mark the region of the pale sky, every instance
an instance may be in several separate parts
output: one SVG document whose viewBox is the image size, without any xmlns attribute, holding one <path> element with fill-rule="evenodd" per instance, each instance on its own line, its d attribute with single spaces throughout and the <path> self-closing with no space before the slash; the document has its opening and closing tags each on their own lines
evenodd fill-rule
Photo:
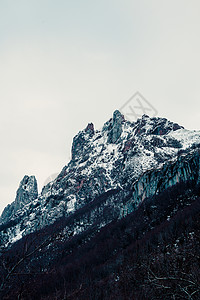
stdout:
<svg viewBox="0 0 200 300">
<path fill-rule="evenodd" d="M 112 115 L 113 111 L 120 108 L 137 90 L 158 110 L 158 116 L 165 117 L 189 129 L 200 129 L 200 17 L 200 0 L 194 0 L 97 0 L 0 0 L 0 105 L 1 138 L 0 175 L 0 213 L 6 205 L 14 200 L 19 183 L 25 174 L 36 176 L 40 191 L 48 176 L 60 172 L 63 166 L 69 161 L 73 136 L 80 130 L 84 129 L 89 122 L 93 122 L 98 130 Z"/>
</svg>

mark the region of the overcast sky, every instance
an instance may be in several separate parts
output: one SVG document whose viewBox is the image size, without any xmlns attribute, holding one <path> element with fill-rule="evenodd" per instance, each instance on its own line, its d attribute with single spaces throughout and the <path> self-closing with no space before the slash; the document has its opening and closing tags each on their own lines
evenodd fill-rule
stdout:
<svg viewBox="0 0 200 300">
<path fill-rule="evenodd" d="M 20 181 L 25 174 L 36 176 L 40 190 L 48 176 L 61 171 L 62 167 L 69 161 L 72 138 L 80 130 L 85 128 L 88 122 L 93 122 L 98 130 L 112 115 L 113 111 L 120 108 L 136 91 L 140 92 L 158 112 L 158 116 L 165 117 L 180 124 L 189 129 L 200 129 L 200 10 L 200 0 L 194 0 L 87 0 L 0 0 L 0 118 L 1 126 L 0 185 L 0 213 L 7 204 L 13 202 Z"/>
</svg>

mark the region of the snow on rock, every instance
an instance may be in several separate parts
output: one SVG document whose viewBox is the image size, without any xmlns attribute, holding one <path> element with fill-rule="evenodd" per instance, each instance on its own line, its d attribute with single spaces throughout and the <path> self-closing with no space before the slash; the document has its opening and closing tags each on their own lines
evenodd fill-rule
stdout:
<svg viewBox="0 0 200 300">
<path fill-rule="evenodd" d="M 74 211 L 75 207 L 76 199 L 75 195 L 71 195 L 70 199 L 71 198 L 72 199 L 68 201 L 67 204 L 67 212 L 70 212 Z"/>
<path fill-rule="evenodd" d="M 35 176 L 31 176 L 25 175 L 20 183 L 19 187 L 17 191 L 15 200 L 11 205 L 9 204 L 4 210 L 2 214 L 0 219 L 0 223 L 4 223 L 13 218 L 17 211 L 23 208 L 23 206 L 33 201 L 38 197 L 38 193 L 37 182 Z"/>
<path fill-rule="evenodd" d="M 151 118 L 146 115 L 134 122 L 126 121 L 120 111 L 115 111 L 112 118 L 106 122 L 100 130 L 95 130 L 93 124 L 89 123 L 85 129 L 81 131 L 74 137 L 72 145 L 72 158 L 68 165 L 64 166 L 58 177 L 43 187 L 42 192 L 38 196 L 37 189 L 37 183 L 34 176 L 25 176 L 20 184 L 15 201 L 5 209 L 0 219 L 0 223 L 5 224 L 11 221 L 17 223 L 0 233 L 2 240 L 14 242 L 17 238 L 50 224 L 54 223 L 56 219 L 73 214 L 78 210 L 103 195 L 102 206 L 98 208 L 93 208 L 91 214 L 86 214 L 86 220 L 80 219 L 80 224 L 73 224 L 74 234 L 91 225 L 93 221 L 97 222 L 99 215 L 99 226 L 111 221 L 111 217 L 106 220 L 102 213 L 106 205 L 114 210 L 110 215 L 121 216 L 130 212 L 142 201 L 151 194 L 150 190 L 155 193 L 160 189 L 174 184 L 183 178 L 187 179 L 191 174 L 190 170 L 183 162 L 187 155 L 198 155 L 193 153 L 198 150 L 200 143 L 200 131 L 188 131 L 181 126 L 166 119 L 157 117 Z M 168 177 L 161 185 L 160 178 L 163 168 L 175 165 L 183 164 L 181 168 L 177 167 L 173 170 L 168 167 Z M 121 201 L 125 194 L 129 195 L 132 190 L 132 198 L 124 205 Z M 119 198 L 110 196 L 113 192 L 121 193 Z M 197 159 L 193 163 L 197 168 Z M 67 230 L 72 232 L 72 228 Z"/>
</svg>

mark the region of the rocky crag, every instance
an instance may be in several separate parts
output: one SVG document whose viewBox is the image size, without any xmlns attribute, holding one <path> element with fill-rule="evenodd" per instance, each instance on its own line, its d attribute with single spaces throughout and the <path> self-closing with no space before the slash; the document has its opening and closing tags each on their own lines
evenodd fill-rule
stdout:
<svg viewBox="0 0 200 300">
<path fill-rule="evenodd" d="M 166 119 L 157 117 L 151 118 L 146 115 L 134 122 L 127 121 L 119 111 L 115 111 L 112 118 L 104 124 L 101 130 L 95 130 L 93 124 L 89 123 L 85 129 L 81 131 L 74 137 L 72 147 L 72 158 L 68 165 L 64 166 L 57 178 L 43 187 L 41 192 L 38 196 L 37 183 L 35 177 L 26 175 L 21 182 L 14 202 L 5 208 L 0 219 L 0 247 L 8 247 L 24 236 L 52 224 L 61 217 L 70 218 L 70 222 L 62 232 L 63 238 L 67 239 L 70 235 L 77 235 L 92 227 L 95 231 L 103 227 L 114 219 L 119 219 L 126 216 L 132 212 L 147 198 L 160 193 L 166 189 L 180 182 L 192 181 L 198 184 L 200 180 L 199 166 L 200 152 L 200 132 L 186 130 L 181 126 Z"/>
</svg>

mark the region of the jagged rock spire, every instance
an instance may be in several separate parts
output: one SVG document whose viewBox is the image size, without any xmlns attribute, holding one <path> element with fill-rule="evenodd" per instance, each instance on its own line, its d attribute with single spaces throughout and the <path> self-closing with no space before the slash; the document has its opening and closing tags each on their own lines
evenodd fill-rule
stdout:
<svg viewBox="0 0 200 300">
<path fill-rule="evenodd" d="M 15 201 L 17 206 L 22 206 L 32 201 L 37 198 L 38 194 L 37 182 L 35 176 L 31 176 L 25 175 L 20 183 L 17 193 Z"/>
<path fill-rule="evenodd" d="M 73 139 L 72 148 L 72 159 L 73 161 L 76 157 L 80 155 L 82 151 L 87 140 L 94 135 L 94 127 L 93 123 L 88 123 L 87 127 L 83 130 L 78 133 Z"/>
<path fill-rule="evenodd" d="M 25 175 L 21 181 L 18 189 L 16 195 L 15 201 L 7 206 L 6 207 L 3 212 L 0 219 L 0 223 L 6 222 L 8 220 L 14 215 L 17 210 L 21 208 L 25 205 L 34 200 L 38 197 L 38 192 L 37 181 L 35 177 L 36 176 L 31 176 Z"/>
<path fill-rule="evenodd" d="M 109 130 L 108 138 L 108 142 L 111 143 L 116 143 L 120 136 L 121 136 L 122 132 L 122 124 L 124 121 L 124 117 L 119 110 L 115 110 L 113 114 L 112 123 L 112 127 L 110 131 Z"/>
</svg>

